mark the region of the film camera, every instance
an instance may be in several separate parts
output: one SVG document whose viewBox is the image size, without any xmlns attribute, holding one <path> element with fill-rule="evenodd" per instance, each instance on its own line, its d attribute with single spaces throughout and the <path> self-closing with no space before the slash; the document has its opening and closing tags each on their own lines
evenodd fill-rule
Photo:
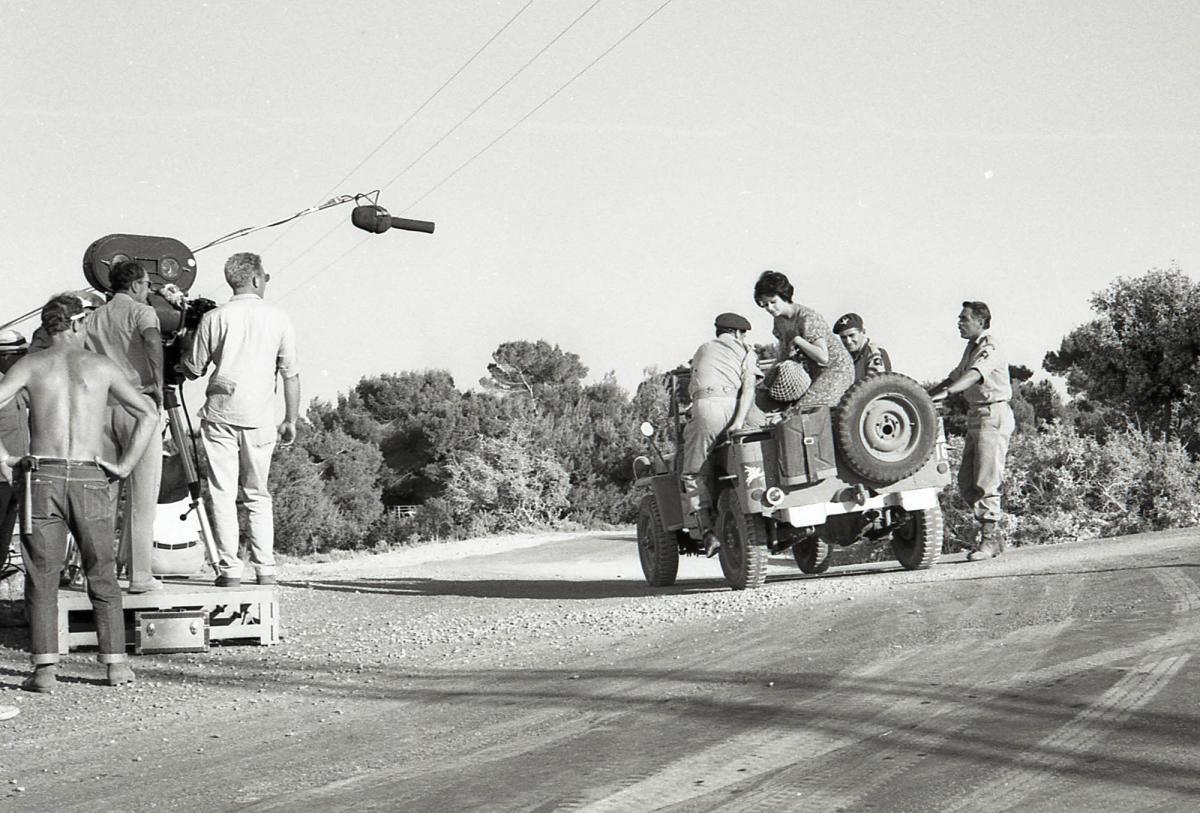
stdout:
<svg viewBox="0 0 1200 813">
<path fill-rule="evenodd" d="M 216 302 L 202 298 L 189 299 L 185 296 L 196 279 L 197 267 L 193 252 L 181 242 L 173 238 L 123 234 L 112 234 L 94 241 L 85 252 L 83 259 L 83 273 L 89 284 L 105 293 L 111 292 L 110 271 L 115 264 L 127 260 L 135 261 L 146 271 L 151 287 L 147 302 L 157 312 L 164 343 L 165 366 L 168 376 L 173 375 L 185 344 L 182 338 L 195 329 L 204 313 L 216 307 Z M 168 383 L 181 383 L 177 380 Z"/>
</svg>

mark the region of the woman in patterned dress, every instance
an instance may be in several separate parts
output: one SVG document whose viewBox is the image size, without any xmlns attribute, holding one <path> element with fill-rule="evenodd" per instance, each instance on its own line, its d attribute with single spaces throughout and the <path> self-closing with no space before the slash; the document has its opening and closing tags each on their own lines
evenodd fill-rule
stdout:
<svg viewBox="0 0 1200 813">
<path fill-rule="evenodd" d="M 853 360 L 826 320 L 812 308 L 791 301 L 795 289 L 784 274 L 769 270 L 762 273 L 755 285 L 754 294 L 756 303 L 774 317 L 774 334 L 778 340 L 778 362 L 792 360 L 800 363 L 811 379 L 811 384 L 798 398 L 780 406 L 791 411 L 798 408 L 816 406 L 835 406 L 854 381 Z"/>
</svg>

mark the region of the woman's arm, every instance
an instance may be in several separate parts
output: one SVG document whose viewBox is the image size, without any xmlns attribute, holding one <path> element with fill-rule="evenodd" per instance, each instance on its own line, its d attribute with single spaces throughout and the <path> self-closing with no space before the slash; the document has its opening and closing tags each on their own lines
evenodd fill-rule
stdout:
<svg viewBox="0 0 1200 813">
<path fill-rule="evenodd" d="M 803 353 L 809 358 L 821 366 L 827 365 L 829 360 L 829 351 L 824 338 L 813 341 L 806 339 L 802 336 L 798 335 L 792 341 L 792 345 Z"/>
</svg>

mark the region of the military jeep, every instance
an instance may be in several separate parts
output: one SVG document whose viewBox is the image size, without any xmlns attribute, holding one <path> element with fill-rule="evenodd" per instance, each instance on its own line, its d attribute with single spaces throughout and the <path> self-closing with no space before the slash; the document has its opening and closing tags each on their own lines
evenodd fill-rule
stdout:
<svg viewBox="0 0 1200 813">
<path fill-rule="evenodd" d="M 828 570 L 832 547 L 888 538 L 899 565 L 911 570 L 929 568 L 939 559 L 944 526 L 937 493 L 951 481 L 943 428 L 933 401 L 916 381 L 899 373 L 882 373 L 854 383 L 836 407 L 807 408 L 764 428 L 732 432 L 715 446 L 710 454 L 716 535 L 720 538 L 719 562 L 728 585 L 735 590 L 759 587 L 764 583 L 768 556 L 791 549 L 800 571 L 816 575 Z M 695 515 L 684 516 L 678 454 L 663 454 L 654 442 L 655 428 L 648 423 L 641 425 L 654 453 L 634 459 L 635 484 L 650 489 L 640 502 L 637 529 L 639 555 L 645 579 L 650 586 L 669 586 L 675 582 L 681 555 L 704 555 Z M 676 449 L 682 449 L 690 371 L 683 367 L 665 375 L 670 401 L 668 432 Z"/>
</svg>

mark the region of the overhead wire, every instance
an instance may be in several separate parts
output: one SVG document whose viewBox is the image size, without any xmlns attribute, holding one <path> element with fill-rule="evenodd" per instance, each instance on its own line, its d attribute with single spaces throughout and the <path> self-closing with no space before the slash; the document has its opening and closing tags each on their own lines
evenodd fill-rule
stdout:
<svg viewBox="0 0 1200 813">
<path fill-rule="evenodd" d="M 323 195 L 321 199 L 327 198 L 331 195 L 391 141 L 431 103 L 460 75 L 532 5 L 535 0 L 528 1 L 498 29 L 430 95 L 415 109 L 387 136 Z M 338 224 L 298 256 L 310 251 L 335 231 L 342 224 Z M 272 247 L 289 233 L 289 229 L 283 231 L 264 247 L 263 251 Z"/>
<path fill-rule="evenodd" d="M 484 154 L 536 113 L 638 31 L 675 0 L 665 0 L 606 49 L 519 119 L 423 194 L 405 206 L 401 211 L 407 211 L 421 202 L 438 190 L 464 169 Z M 281 300 L 299 290 L 309 282 L 332 268 L 360 247 L 366 242 L 364 238 L 333 260 L 307 276 L 294 288 L 280 296 Z"/>
<path fill-rule="evenodd" d="M 447 130 L 389 181 L 381 186 L 381 190 L 390 187 L 458 130 L 481 109 L 514 81 L 602 2 L 601 0 L 594 1 L 573 19 L 548 42 L 464 116 Z M 341 227 L 336 223 L 332 228 L 282 266 L 283 269 L 289 268 L 323 242 Z"/>
</svg>

